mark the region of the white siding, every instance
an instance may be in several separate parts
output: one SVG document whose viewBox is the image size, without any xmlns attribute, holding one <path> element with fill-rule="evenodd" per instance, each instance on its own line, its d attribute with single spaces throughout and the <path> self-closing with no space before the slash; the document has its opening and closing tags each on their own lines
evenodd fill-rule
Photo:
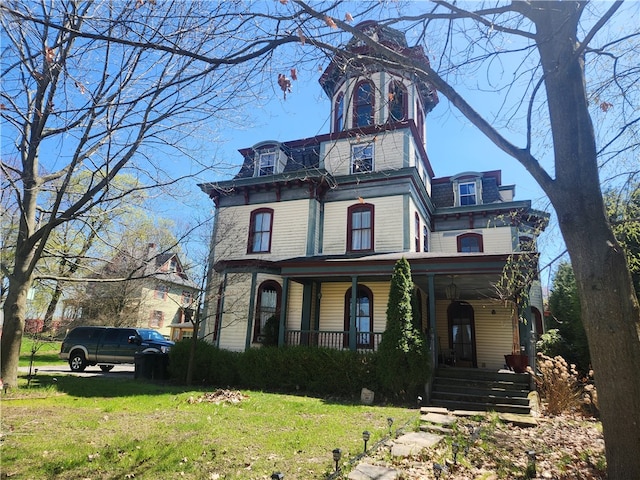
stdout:
<svg viewBox="0 0 640 480">
<path fill-rule="evenodd" d="M 305 255 L 306 251 L 309 205 L 309 200 L 297 200 L 256 205 L 248 205 L 220 208 L 218 212 L 218 242 L 215 247 L 215 261 L 245 258 L 263 258 L 271 260 Z M 247 246 L 251 212 L 258 208 L 270 208 L 274 210 L 271 246 L 271 253 L 247 254 Z"/>
<path fill-rule="evenodd" d="M 403 223 L 404 217 L 401 213 L 403 209 L 403 196 L 398 196 L 365 199 L 365 201 L 374 205 L 374 251 L 378 253 L 384 252 L 403 251 L 402 243 L 404 227 Z M 323 244 L 323 254 L 344 254 L 347 247 L 347 211 L 350 206 L 356 205 L 357 201 L 351 202 L 333 202 L 325 204 L 325 212 Z"/>
</svg>

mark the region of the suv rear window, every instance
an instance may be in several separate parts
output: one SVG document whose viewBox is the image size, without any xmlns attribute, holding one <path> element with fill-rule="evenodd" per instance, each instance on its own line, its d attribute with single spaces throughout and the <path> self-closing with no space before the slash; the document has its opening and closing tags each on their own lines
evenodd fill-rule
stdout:
<svg viewBox="0 0 640 480">
<path fill-rule="evenodd" d="M 67 338 L 69 339 L 80 340 L 80 341 L 93 339 L 100 335 L 103 329 L 98 327 L 76 327 L 68 333 Z"/>
</svg>

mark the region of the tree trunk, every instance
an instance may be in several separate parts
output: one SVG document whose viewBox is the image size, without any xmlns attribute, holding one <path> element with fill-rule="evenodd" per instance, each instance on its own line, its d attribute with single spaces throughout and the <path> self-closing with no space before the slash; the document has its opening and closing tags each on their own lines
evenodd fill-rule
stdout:
<svg viewBox="0 0 640 480">
<path fill-rule="evenodd" d="M 0 341 L 0 376 L 5 387 L 17 387 L 18 370 L 19 356 L 25 324 L 25 315 L 27 303 L 27 296 L 31 281 L 29 277 L 18 275 L 14 275 L 10 280 L 9 288 L 3 309 L 4 315 L 4 323 L 2 329 L 2 335 Z"/>
<path fill-rule="evenodd" d="M 55 288 L 51 299 L 48 305 L 44 317 L 43 322 L 42 333 L 50 332 L 52 329 L 53 318 L 58 304 L 62 294 L 62 289 L 60 281 L 56 281 Z"/>
<path fill-rule="evenodd" d="M 548 106 L 553 137 L 556 179 L 543 186 L 556 210 L 561 230 L 570 255 L 580 296 L 582 317 L 588 339 L 598 393 L 605 440 L 609 480 L 625 480 L 640 477 L 640 359 L 640 311 L 623 250 L 616 241 L 606 215 L 600 185 L 595 137 L 588 108 L 582 55 L 576 54 L 577 26 L 581 11 L 575 2 L 553 2 L 553 8 L 541 8 L 534 2 L 529 14 L 537 26 L 536 39 L 544 72 Z"/>
</svg>

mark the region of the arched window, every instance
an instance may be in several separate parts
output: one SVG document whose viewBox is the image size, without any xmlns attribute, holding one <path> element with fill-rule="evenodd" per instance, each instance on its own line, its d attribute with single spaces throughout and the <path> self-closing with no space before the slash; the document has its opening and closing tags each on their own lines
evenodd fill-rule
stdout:
<svg viewBox="0 0 640 480">
<path fill-rule="evenodd" d="M 373 322 L 373 295 L 370 289 L 363 285 L 357 285 L 356 312 L 355 322 L 356 332 L 356 347 L 359 349 L 370 349 L 374 348 Z M 351 316 L 352 288 L 345 293 L 345 304 L 344 327 L 346 332 L 350 332 Z M 345 346 L 349 346 L 349 334 L 345 335 Z"/>
<path fill-rule="evenodd" d="M 466 253 L 473 252 L 483 252 L 483 239 L 482 235 L 474 233 L 468 233 L 457 236 L 457 251 Z"/>
<path fill-rule="evenodd" d="M 400 81 L 394 80 L 389 85 L 388 100 L 389 98 L 389 121 L 394 122 L 404 120 L 407 118 L 407 97 L 408 97 L 406 88 Z"/>
<path fill-rule="evenodd" d="M 351 252 L 372 251 L 374 238 L 374 205 L 365 203 L 351 206 L 348 210 L 347 229 L 347 251 Z"/>
<path fill-rule="evenodd" d="M 272 234 L 273 218 L 273 209 L 267 208 L 261 208 L 251 212 L 248 245 L 247 253 L 266 253 L 270 252 Z"/>
<path fill-rule="evenodd" d="M 279 317 L 281 305 L 281 286 L 275 281 L 269 280 L 264 282 L 259 286 L 258 291 L 256 314 L 254 322 L 254 341 L 258 341 L 260 336 L 264 334 L 264 328 L 267 321 L 273 316 Z"/>
<path fill-rule="evenodd" d="M 344 130 L 344 93 L 340 92 L 336 98 L 334 108 L 334 132 L 338 132 Z"/>
<path fill-rule="evenodd" d="M 421 243 L 420 240 L 420 233 L 421 235 L 420 226 L 420 220 L 419 215 L 416 211 L 415 213 L 414 228 L 415 229 L 414 234 L 415 250 L 416 252 L 420 252 Z"/>
<path fill-rule="evenodd" d="M 373 124 L 374 107 L 374 88 L 372 83 L 368 81 L 362 81 L 356 85 L 356 92 L 354 100 L 354 127 L 359 127 L 371 125 Z"/>
</svg>

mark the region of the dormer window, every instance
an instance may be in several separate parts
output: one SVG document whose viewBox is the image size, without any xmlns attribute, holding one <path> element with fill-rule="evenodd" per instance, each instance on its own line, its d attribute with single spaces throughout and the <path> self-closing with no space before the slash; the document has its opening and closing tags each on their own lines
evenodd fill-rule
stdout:
<svg viewBox="0 0 640 480">
<path fill-rule="evenodd" d="M 363 145 L 353 146 L 352 151 L 351 173 L 358 173 L 373 172 L 373 144 L 368 145 Z"/>
<path fill-rule="evenodd" d="M 276 157 L 277 155 L 275 149 L 270 149 L 260 153 L 259 158 L 258 176 L 272 175 L 275 173 Z"/>
<path fill-rule="evenodd" d="M 476 188 L 476 182 L 465 182 L 458 184 L 459 196 L 459 206 L 477 205 Z"/>
<path fill-rule="evenodd" d="M 367 126 L 373 124 L 374 104 L 374 88 L 372 83 L 368 81 L 361 81 L 356 88 L 356 94 L 354 100 L 354 127 L 360 127 Z"/>
</svg>

